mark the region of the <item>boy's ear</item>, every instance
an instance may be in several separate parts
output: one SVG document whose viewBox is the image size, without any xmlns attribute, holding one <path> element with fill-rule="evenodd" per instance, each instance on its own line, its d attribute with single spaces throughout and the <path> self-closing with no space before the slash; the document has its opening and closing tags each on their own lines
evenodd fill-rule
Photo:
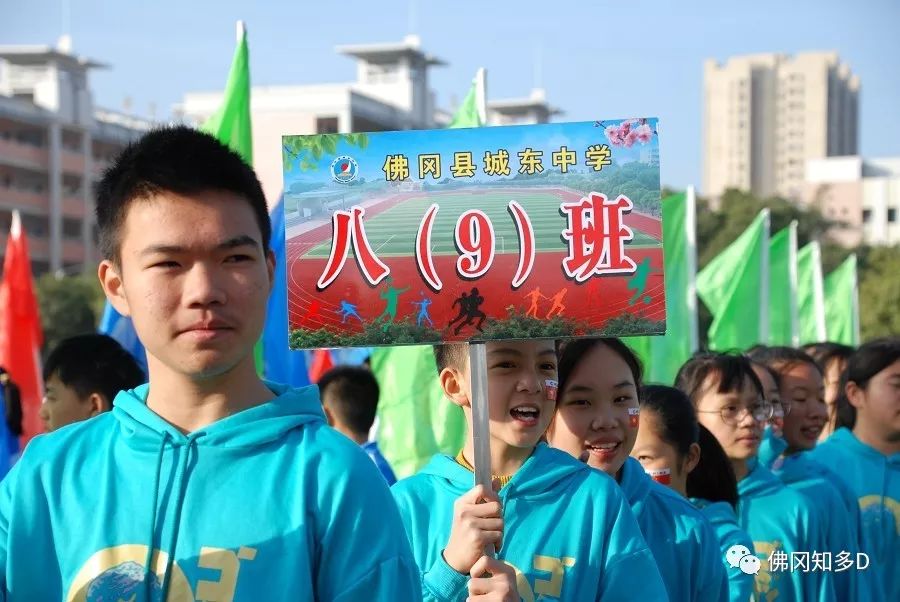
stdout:
<svg viewBox="0 0 900 602">
<path fill-rule="evenodd" d="M 440 382 L 444 395 L 460 407 L 470 407 L 470 400 L 469 385 L 462 371 L 453 367 L 448 367 L 443 369 L 439 375 Z"/>
<path fill-rule="evenodd" d="M 104 260 L 99 264 L 98 271 L 98 276 L 102 287 L 106 297 L 114 308 L 123 316 L 129 316 L 130 312 L 120 271 L 121 268 L 116 266 L 111 260 Z"/>
<path fill-rule="evenodd" d="M 89 395 L 88 399 L 88 403 L 90 407 L 90 416 L 93 417 L 111 409 L 111 404 L 109 400 L 107 400 L 105 396 L 99 393 L 95 392 Z"/>
<path fill-rule="evenodd" d="M 335 423 L 334 421 L 334 417 L 331 411 L 326 404 L 322 404 L 322 408 L 326 418 L 327 425 L 334 427 Z"/>
</svg>

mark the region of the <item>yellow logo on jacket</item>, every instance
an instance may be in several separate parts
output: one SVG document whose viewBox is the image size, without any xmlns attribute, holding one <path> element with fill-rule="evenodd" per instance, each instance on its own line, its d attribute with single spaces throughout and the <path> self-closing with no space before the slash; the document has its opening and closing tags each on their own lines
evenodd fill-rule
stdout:
<svg viewBox="0 0 900 602">
<path fill-rule="evenodd" d="M 133 602 L 144 597 L 144 593 L 150 588 L 150 600 L 157 599 L 161 595 L 163 577 L 169 554 L 154 549 L 151 562 L 152 574 L 145 567 L 147 545 L 125 544 L 98 551 L 87 560 L 76 575 L 69 589 L 65 602 Z M 199 568 L 219 570 L 220 577 L 218 581 L 198 580 L 195 594 L 180 567 L 174 561 L 170 570 L 167 602 L 193 602 L 200 600 L 207 602 L 233 602 L 241 561 L 253 561 L 256 556 L 256 549 L 241 547 L 237 553 L 230 549 L 202 547 L 197 562 Z"/>
</svg>

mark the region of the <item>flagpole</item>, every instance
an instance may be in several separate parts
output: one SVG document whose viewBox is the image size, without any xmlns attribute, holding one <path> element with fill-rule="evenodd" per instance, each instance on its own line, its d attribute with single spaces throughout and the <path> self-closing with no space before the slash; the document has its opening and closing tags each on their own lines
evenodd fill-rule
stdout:
<svg viewBox="0 0 900 602">
<path fill-rule="evenodd" d="M 789 226 L 789 257 L 788 262 L 790 295 L 789 300 L 790 322 L 790 333 L 792 346 L 799 347 L 799 314 L 797 294 L 798 283 L 797 262 L 797 249 L 798 245 L 797 232 L 798 222 L 794 219 Z"/>
<path fill-rule="evenodd" d="M 857 347 L 860 343 L 860 330 L 859 307 L 859 287 L 857 265 L 857 255 L 851 253 L 853 269 L 853 287 L 851 303 L 852 303 L 852 326 L 853 330 L 852 335 L 852 345 Z"/>
<path fill-rule="evenodd" d="M 488 125 L 487 106 L 487 98 L 486 69 L 482 67 L 478 69 L 476 76 L 476 98 L 480 121 L 482 122 L 482 125 Z"/>
<path fill-rule="evenodd" d="M 762 210 L 763 218 L 763 238 L 761 246 L 761 275 L 759 323 L 759 342 L 764 344 L 768 341 L 769 331 L 769 289 L 770 285 L 769 280 L 770 275 L 769 262 L 770 212 L 769 207 Z"/>
<path fill-rule="evenodd" d="M 816 324 L 816 335 L 819 340 L 815 342 L 823 342 L 827 340 L 826 323 L 824 301 L 823 276 L 822 271 L 820 246 L 818 241 L 812 241 L 813 271 L 813 299 Z"/>
<path fill-rule="evenodd" d="M 471 394 L 473 450 L 474 455 L 473 462 L 476 485 L 480 485 L 489 490 L 493 489 L 492 480 L 490 445 L 490 429 L 488 405 L 488 391 L 486 357 L 486 346 L 484 342 L 470 342 L 469 347 L 469 367 L 471 382 Z M 494 556 L 494 547 L 489 544 L 485 549 L 485 555 Z"/>
<path fill-rule="evenodd" d="M 687 305 L 689 312 L 689 331 L 691 352 L 697 351 L 699 347 L 699 342 L 696 279 L 697 265 L 696 220 L 696 200 L 695 189 L 692 185 L 687 187 L 685 199 L 685 223 L 687 248 L 686 256 L 688 275 Z"/>
</svg>

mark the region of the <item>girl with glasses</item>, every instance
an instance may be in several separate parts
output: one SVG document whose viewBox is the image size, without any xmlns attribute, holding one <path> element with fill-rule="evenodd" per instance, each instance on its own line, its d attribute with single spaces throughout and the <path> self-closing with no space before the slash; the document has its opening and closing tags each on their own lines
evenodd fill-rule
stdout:
<svg viewBox="0 0 900 602">
<path fill-rule="evenodd" d="M 656 481 L 669 487 L 682 496 L 690 496 L 690 501 L 712 524 L 719 543 L 722 562 L 727 574 L 730 602 L 746 602 L 751 599 L 754 589 L 754 576 L 741 570 L 739 563 L 742 550 L 753 551 L 753 543 L 748 534 L 738 526 L 735 511 L 737 500 L 737 486 L 733 471 L 723 450 L 708 430 L 698 424 L 696 414 L 691 402 L 683 392 L 675 388 L 658 385 L 650 385 L 642 388 L 640 396 L 641 422 L 636 442 L 631 454 Z"/>
<path fill-rule="evenodd" d="M 774 474 L 756 460 L 764 425 L 773 415 L 772 405 L 765 401 L 763 388 L 748 359 L 742 356 L 713 353 L 697 354 L 682 366 L 676 378 L 676 386 L 689 396 L 697 412 L 698 421 L 712 433 L 721 445 L 730 461 L 738 483 L 737 523 L 752 537 L 755 555 L 761 563 L 755 581 L 756 594 L 759 600 L 800 601 L 806 602 L 835 600 L 831 573 L 823 571 L 812 572 L 812 553 L 825 550 L 823 526 L 804 497 L 782 484 Z M 797 565 L 805 559 L 808 571 Z"/>
</svg>

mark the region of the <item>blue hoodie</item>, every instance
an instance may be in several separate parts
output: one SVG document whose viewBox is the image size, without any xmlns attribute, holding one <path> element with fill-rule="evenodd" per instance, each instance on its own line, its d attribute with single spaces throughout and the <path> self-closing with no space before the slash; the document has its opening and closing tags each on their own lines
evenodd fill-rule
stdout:
<svg viewBox="0 0 900 602">
<path fill-rule="evenodd" d="M 728 577 L 729 597 L 729 602 L 746 602 L 751 599 L 754 592 L 754 576 L 743 571 L 739 568 L 732 567 L 725 561 L 727 550 L 736 545 L 743 546 L 749 550 L 754 550 L 753 542 L 748 534 L 738 526 L 736 514 L 731 505 L 725 502 L 711 502 L 697 498 L 689 499 L 701 512 L 713 526 L 718 540 L 723 564 Z"/>
<path fill-rule="evenodd" d="M 540 443 L 531 456 L 498 493 L 503 508 L 504 538 L 497 557 L 516 568 L 518 591 L 523 601 L 560 600 L 584 602 L 599 601 L 666 600 L 666 593 L 656 565 L 622 493 L 611 478 L 562 452 Z M 448 541 L 452 523 L 454 502 L 474 486 L 474 474 L 448 456 L 437 455 L 416 475 L 400 481 L 392 488 L 422 576 L 424 601 L 459 602 L 466 601 L 468 576 L 458 573 L 443 560 L 442 552 Z"/>
<path fill-rule="evenodd" d="M 267 403 L 231 415 L 186 436 L 146 407 L 147 385 L 117 394 L 113 411 L 32 440 L 24 456 L 0 487 L 0 591 L 8 601 L 65 600 L 96 601 L 149 600 L 308 600 L 345 602 L 413 600 L 421 596 L 418 574 L 387 486 L 373 463 L 357 445 L 326 425 L 315 386 L 296 390 L 279 385 L 267 384 L 279 396 Z"/>
<path fill-rule="evenodd" d="M 842 497 L 839 477 L 833 475 L 806 453 L 800 452 L 783 458 L 774 473 L 782 482 L 805 496 L 809 501 L 810 506 L 818 512 L 821 524 L 825 525 L 826 550 L 831 552 L 833 558 L 842 551 L 850 552 L 856 559 L 856 553 L 860 551 L 860 532 L 857 520 L 858 514 L 853 506 L 849 507 Z M 851 600 L 862 602 L 881 599 L 881 595 L 872 592 L 870 573 L 853 570 L 834 572 L 833 577 L 835 594 L 838 600 Z"/>
<path fill-rule="evenodd" d="M 766 466 L 785 484 L 804 495 L 818 515 L 818 520 L 825 528 L 826 550 L 834 557 L 843 550 L 854 556 L 861 550 L 862 537 L 859 511 L 854 494 L 842 480 L 824 466 L 814 460 L 805 451 L 782 457 L 787 448 L 787 443 L 783 438 L 775 436 L 771 428 L 767 428 L 757 458 Z M 872 572 L 867 573 L 854 570 L 834 572 L 833 581 L 836 598 L 840 600 L 852 600 L 860 602 L 875 602 L 881 600 L 880 587 L 873 584 Z"/>
<path fill-rule="evenodd" d="M 620 485 L 629 503 L 659 568 L 670 599 L 674 601 L 693 601 L 702 602 L 729 599 L 728 581 L 721 556 L 719 542 L 711 525 L 689 501 L 670 489 L 653 481 L 636 459 L 629 457 L 622 467 Z"/>
<path fill-rule="evenodd" d="M 771 469 L 786 450 L 788 445 L 785 439 L 779 436 L 776 436 L 771 426 L 767 426 L 764 430 L 762 439 L 757 454 L 757 460 L 764 466 Z"/>
<path fill-rule="evenodd" d="M 737 510 L 739 526 L 749 534 L 754 543 L 754 549 L 762 567 L 756 577 L 755 589 L 761 600 L 784 602 L 822 602 L 835 600 L 831 572 L 825 571 L 811 572 L 791 571 L 792 553 L 809 553 L 808 569 L 812 570 L 812 554 L 826 550 L 824 531 L 814 510 L 802 495 L 785 486 L 772 472 L 753 459 L 748 464 L 749 474 L 738 482 L 739 503 Z M 783 560 L 787 565 L 770 566 L 769 559 L 773 552 L 778 552 L 777 560 Z"/>
<path fill-rule="evenodd" d="M 809 453 L 811 457 L 840 475 L 856 496 L 860 510 L 863 551 L 868 554 L 871 564 L 867 570 L 875 573 L 881 583 L 885 600 L 900 600 L 900 452 L 887 456 L 862 442 L 848 429 L 841 428 Z"/>
</svg>

